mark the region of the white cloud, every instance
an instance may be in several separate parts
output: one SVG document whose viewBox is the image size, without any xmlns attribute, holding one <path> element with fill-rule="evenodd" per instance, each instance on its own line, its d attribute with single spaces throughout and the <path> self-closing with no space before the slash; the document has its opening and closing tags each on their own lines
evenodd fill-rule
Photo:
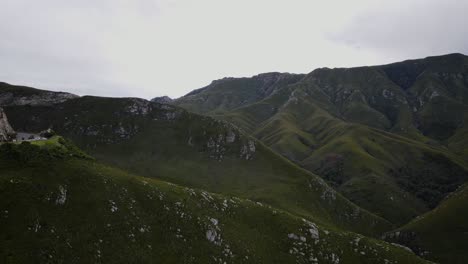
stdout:
<svg viewBox="0 0 468 264">
<path fill-rule="evenodd" d="M 468 19 L 466 15 L 468 8 L 468 1 L 460 0 L 413 0 L 411 1 L 384 1 L 377 5 L 370 5 L 340 30 L 334 32 L 330 32 L 329 37 L 339 43 L 345 43 L 351 46 L 382 54 L 393 60 L 397 60 L 456 52 L 468 53 Z"/>
</svg>

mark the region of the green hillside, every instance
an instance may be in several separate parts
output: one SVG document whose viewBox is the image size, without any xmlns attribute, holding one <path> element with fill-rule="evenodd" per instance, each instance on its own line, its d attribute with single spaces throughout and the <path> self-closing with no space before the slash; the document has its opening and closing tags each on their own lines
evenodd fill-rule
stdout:
<svg viewBox="0 0 468 264">
<path fill-rule="evenodd" d="M 18 131 L 41 131 L 50 127 L 60 134 L 70 139 L 100 161 L 142 176 L 161 179 L 187 186 L 250 199 L 274 206 L 323 224 L 373 236 L 377 236 L 396 227 L 350 202 L 331 188 L 319 177 L 298 167 L 252 138 L 246 136 L 230 124 L 193 114 L 174 106 L 164 105 L 133 98 L 105 98 L 85 96 L 50 106 L 8 106 L 5 110 L 13 127 Z"/>
<path fill-rule="evenodd" d="M 467 256 L 468 240 L 468 185 L 464 185 L 440 203 L 440 205 L 433 210 L 417 218 L 401 228 L 384 236 L 388 240 L 404 244 L 412 248 L 414 251 L 428 259 L 441 263 L 466 263 Z"/>
<path fill-rule="evenodd" d="M 304 168 L 322 177 L 349 199 L 364 208 L 396 224 L 402 224 L 436 206 L 441 199 L 468 179 L 466 127 L 468 116 L 468 58 L 459 53 L 380 66 L 351 68 L 321 69 L 314 70 L 296 83 L 284 85 L 266 97 L 231 109 L 217 110 L 219 106 L 203 102 L 216 102 L 221 95 L 216 92 L 231 86 L 231 94 L 241 89 L 233 79 L 224 81 L 223 88 L 213 85 L 195 94 L 190 94 L 172 102 L 190 110 L 232 122 L 277 152 Z"/>
<path fill-rule="evenodd" d="M 5 263 L 238 263 L 427 263 L 401 247 L 351 233 L 329 229 L 281 210 L 249 200 L 213 194 L 200 190 L 183 187 L 154 179 L 136 176 L 98 163 L 65 140 L 55 137 L 48 141 L 16 144 L 0 144 L 0 190 L 2 194 L 0 201 L 0 262 Z"/>
</svg>

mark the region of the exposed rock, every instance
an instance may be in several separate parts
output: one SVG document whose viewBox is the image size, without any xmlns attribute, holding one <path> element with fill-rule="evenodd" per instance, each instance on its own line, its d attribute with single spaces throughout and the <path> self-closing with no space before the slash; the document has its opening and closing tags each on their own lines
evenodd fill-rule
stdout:
<svg viewBox="0 0 468 264">
<path fill-rule="evenodd" d="M 323 192 L 320 197 L 321 197 L 322 200 L 325 200 L 331 202 L 335 200 L 336 200 L 336 193 L 333 189 L 329 188 L 325 188 Z"/>
<path fill-rule="evenodd" d="M 150 111 L 151 110 L 150 106 L 150 102 L 147 101 L 147 100 L 136 98 L 131 98 L 131 103 L 126 107 L 126 111 L 131 114 L 136 115 L 147 115 Z"/>
<path fill-rule="evenodd" d="M 226 141 L 227 143 L 231 143 L 235 142 L 236 136 L 236 134 L 231 130 L 230 129 L 227 133 L 226 137 Z"/>
<path fill-rule="evenodd" d="M 249 151 L 252 153 L 254 153 L 256 151 L 255 142 L 253 140 L 249 140 L 248 143 L 249 147 Z"/>
<path fill-rule="evenodd" d="M 299 100 L 297 96 L 297 92 L 295 91 L 293 91 L 290 95 L 287 102 L 282 106 L 283 108 L 291 104 L 298 104 Z"/>
<path fill-rule="evenodd" d="M 176 119 L 176 113 L 174 112 L 168 112 L 165 114 L 166 120 L 172 120 Z"/>
<path fill-rule="evenodd" d="M 210 218 L 211 223 L 215 226 L 219 225 L 218 224 L 218 220 L 214 218 Z"/>
<path fill-rule="evenodd" d="M 246 158 L 244 159 L 249 160 L 253 158 L 253 154 L 255 153 L 256 149 L 255 142 L 252 140 L 248 140 L 247 144 L 242 145 L 240 152 L 240 157 L 242 158 Z"/>
<path fill-rule="evenodd" d="M 216 136 L 216 140 L 214 140 L 211 136 L 207 141 L 206 145 L 210 153 L 210 157 L 219 161 L 222 161 L 225 154 L 226 149 L 225 144 L 225 138 L 223 134 L 219 134 Z"/>
<path fill-rule="evenodd" d="M 408 247 L 404 246 L 400 244 L 394 243 L 390 243 L 393 245 L 399 247 L 408 251 L 412 253 L 415 253 Z"/>
<path fill-rule="evenodd" d="M 210 230 L 206 231 L 206 237 L 210 242 L 214 242 L 217 236 L 217 234 L 215 230 L 209 229 Z"/>
<path fill-rule="evenodd" d="M 56 204 L 59 205 L 64 205 L 66 201 L 67 195 L 67 189 L 61 185 L 59 185 L 59 194 L 56 199 Z"/>
<path fill-rule="evenodd" d="M 430 96 L 429 100 L 434 99 L 432 98 L 436 97 L 441 95 L 436 91 L 433 91 Z"/>
<path fill-rule="evenodd" d="M 8 141 L 12 140 L 15 136 L 15 132 L 9 123 L 6 115 L 2 108 L 0 108 L 0 142 L 4 141 Z"/>
<path fill-rule="evenodd" d="M 221 237 L 221 230 L 218 224 L 219 223 L 217 219 L 213 218 L 208 218 L 209 220 L 208 229 L 206 232 L 206 236 L 207 240 L 214 244 L 218 246 L 221 246 L 223 242 L 223 240 Z"/>
<path fill-rule="evenodd" d="M 394 95 L 393 91 L 390 91 L 386 89 L 385 88 L 382 92 L 382 96 L 385 98 L 389 99 L 394 97 Z"/>
<path fill-rule="evenodd" d="M 194 146 L 193 139 L 193 138 L 191 135 L 188 140 L 187 144 L 192 147 Z"/>
<path fill-rule="evenodd" d="M 313 223 L 305 219 L 302 219 L 302 220 L 305 224 L 308 231 L 310 235 L 313 239 L 319 239 L 319 231 L 316 225 Z"/>
</svg>

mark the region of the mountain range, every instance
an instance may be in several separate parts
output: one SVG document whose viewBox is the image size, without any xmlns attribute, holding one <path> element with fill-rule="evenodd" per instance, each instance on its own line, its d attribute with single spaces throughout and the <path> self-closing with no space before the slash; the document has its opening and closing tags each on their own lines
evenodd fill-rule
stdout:
<svg viewBox="0 0 468 264">
<path fill-rule="evenodd" d="M 318 69 L 308 74 L 266 73 L 247 78 L 224 78 L 175 100 L 165 97 L 152 99 L 80 96 L 0 83 L 0 102 L 6 122 L 16 131 L 34 133 L 49 129 L 60 135 L 44 141 L 0 144 L 0 188 L 2 192 L 0 228 L 4 234 L 0 254 L 9 263 L 40 261 L 45 263 L 76 262 L 151 262 L 156 258 L 165 263 L 379 263 L 462 263 L 468 256 L 465 252 L 468 230 L 464 209 L 468 206 L 465 183 L 468 177 L 468 58 L 460 53 L 377 66 L 352 68 Z"/>
<path fill-rule="evenodd" d="M 263 74 L 249 78 L 229 78 L 218 81 L 176 100 L 174 104 L 195 112 L 231 122 L 258 139 L 277 152 L 302 167 L 321 176 L 351 201 L 396 224 L 401 224 L 426 211 L 435 207 L 444 196 L 453 191 L 467 179 L 466 167 L 468 146 L 466 142 L 468 111 L 468 58 L 458 53 L 449 55 L 401 62 L 383 66 L 329 69 L 317 69 L 306 75 L 296 75 L 276 73 Z"/>
</svg>

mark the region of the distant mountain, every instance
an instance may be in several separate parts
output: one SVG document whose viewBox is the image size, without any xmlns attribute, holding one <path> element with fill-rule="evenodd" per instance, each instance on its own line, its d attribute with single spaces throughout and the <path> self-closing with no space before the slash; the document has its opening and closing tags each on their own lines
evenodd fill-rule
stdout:
<svg viewBox="0 0 468 264">
<path fill-rule="evenodd" d="M 284 82 L 273 81 L 275 87 L 259 97 L 261 75 L 250 78 L 232 78 L 213 82 L 210 86 L 194 91 L 172 103 L 195 112 L 231 122 L 297 164 L 321 176 L 352 201 L 394 223 L 401 224 L 436 206 L 441 199 L 467 180 L 468 143 L 468 58 L 460 53 L 417 60 L 413 60 L 381 66 L 331 69 L 325 68 L 315 70 L 306 75 L 287 75 L 275 74 L 273 80 L 289 80 Z"/>
<path fill-rule="evenodd" d="M 138 176 L 98 163 L 68 142 L 59 137 L 55 137 L 51 140 L 0 145 L 0 190 L 2 194 L 0 201 L 0 258 L 3 263 L 155 263 L 249 263 L 391 263 L 414 264 L 427 262 L 399 246 L 320 225 L 270 206 L 242 198 L 210 193 L 202 190 L 183 187 L 158 180 Z"/>
</svg>

